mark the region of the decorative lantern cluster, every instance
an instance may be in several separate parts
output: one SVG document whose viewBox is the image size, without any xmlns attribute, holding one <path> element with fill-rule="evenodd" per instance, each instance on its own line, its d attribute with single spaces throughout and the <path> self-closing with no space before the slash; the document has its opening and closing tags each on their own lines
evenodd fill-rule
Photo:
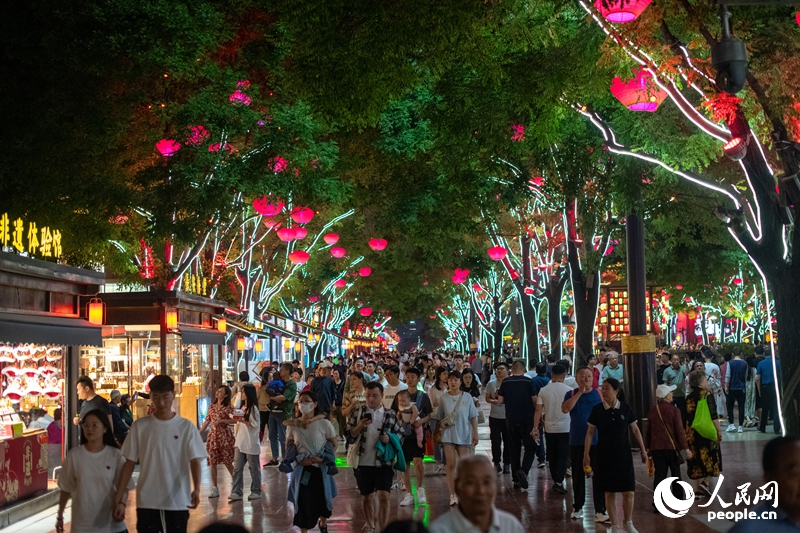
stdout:
<svg viewBox="0 0 800 533">
<path fill-rule="evenodd" d="M 653 80 L 652 74 L 643 68 L 634 69 L 635 78 L 625 81 L 618 77 L 614 78 L 612 83 L 610 89 L 615 98 L 630 110 L 654 112 L 658 107 L 667 97 L 667 93 L 659 88 Z"/>
</svg>

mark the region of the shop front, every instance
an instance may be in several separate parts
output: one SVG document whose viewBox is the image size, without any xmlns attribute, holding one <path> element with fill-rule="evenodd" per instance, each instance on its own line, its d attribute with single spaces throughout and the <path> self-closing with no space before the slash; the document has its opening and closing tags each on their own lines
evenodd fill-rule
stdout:
<svg viewBox="0 0 800 533">
<path fill-rule="evenodd" d="M 101 327 L 87 321 L 87 301 L 99 292 L 105 274 L 0 252 L 0 509 L 45 491 L 55 487 L 54 482 L 72 436 L 62 422 L 71 420 L 71 414 L 77 412 L 77 401 L 73 384 L 77 376 L 77 365 L 81 351 L 102 346 Z"/>
<path fill-rule="evenodd" d="M 159 292 L 106 293 L 98 296 L 105 306 L 105 324 L 102 330 L 102 347 L 83 349 L 80 360 L 80 375 L 87 375 L 95 381 L 97 392 L 108 399 L 112 390 L 132 396 L 134 417 L 146 416 L 149 408 L 149 380 L 156 375 L 167 374 L 176 382 L 175 410 L 182 416 L 201 425 L 215 388 L 223 382 L 223 375 L 229 373 L 226 340 L 227 322 L 221 318 L 225 308 L 224 302 L 178 291 Z"/>
</svg>

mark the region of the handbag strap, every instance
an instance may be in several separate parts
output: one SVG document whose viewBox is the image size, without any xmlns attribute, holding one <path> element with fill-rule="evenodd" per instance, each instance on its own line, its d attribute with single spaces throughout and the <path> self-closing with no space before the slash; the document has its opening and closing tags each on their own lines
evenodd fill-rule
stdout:
<svg viewBox="0 0 800 533">
<path fill-rule="evenodd" d="M 665 430 L 672 445 L 674 450 L 678 451 L 674 441 L 660 411 L 660 409 L 658 403 L 656 403 L 656 408 L 662 423 L 664 426 Z"/>
<path fill-rule="evenodd" d="M 453 409 L 450 413 L 445 416 L 447 417 L 452 417 L 458 410 L 465 393 L 461 391 L 461 394 Z"/>
</svg>

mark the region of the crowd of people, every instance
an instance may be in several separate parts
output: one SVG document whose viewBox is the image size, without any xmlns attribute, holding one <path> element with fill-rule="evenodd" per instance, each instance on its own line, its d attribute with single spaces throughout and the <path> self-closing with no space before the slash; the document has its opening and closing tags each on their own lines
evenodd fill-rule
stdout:
<svg viewBox="0 0 800 533">
<path fill-rule="evenodd" d="M 326 533 L 337 495 L 337 453 L 345 455 L 355 477 L 367 533 L 389 531 L 390 491 L 397 486 L 402 492 L 400 507 L 426 503 L 424 457 L 433 455 L 436 472 L 445 473 L 451 512 L 432 523 L 431 531 L 474 530 L 463 526 L 468 523 L 480 530 L 523 531 L 517 519 L 493 507 L 499 476 L 510 475 L 514 489 L 527 490 L 532 467 L 549 468 L 553 494 L 568 495 L 567 479 L 572 477 L 572 519 L 582 519 L 587 487 L 591 484 L 595 522 L 609 524 L 617 531 L 636 532 L 632 519 L 635 489 L 634 456 L 652 464 L 654 487 L 667 476 L 681 477 L 681 462 L 687 462 L 687 476 L 695 481 L 697 498 L 711 497 L 712 481 L 722 470 L 719 392 L 727 396 L 728 419 L 735 431 L 733 408 L 738 403 L 739 427 L 748 415 L 748 380 L 754 381 L 761 394 L 761 422 L 767 423 L 772 362 L 767 357 L 752 364 L 735 351 L 720 369 L 709 349 L 694 360 L 663 352 L 657 377 L 657 403 L 651 407 L 646 433 L 641 434 L 636 416 L 623 399 L 624 368 L 616 351 L 605 350 L 576 369 L 568 357 L 557 361 L 552 355 L 527 367 L 521 359 L 447 353 L 385 353 L 347 359 L 331 356 L 304 370 L 299 361 L 267 364 L 256 378 L 244 372 L 233 386 L 219 386 L 200 430 L 173 411 L 174 383 L 167 375 L 154 376 L 148 383 L 152 414 L 133 422 L 124 408 L 128 400 L 112 392 L 110 404 L 94 393 L 92 381 L 82 376 L 76 385 L 83 405 L 73 421 L 81 429 L 81 447 L 69 453 L 58 485 L 62 491 L 57 528 L 63 530 L 63 508 L 73 497 L 73 530 L 122 532 L 133 468 L 138 464 L 137 527 L 140 532 L 186 531 L 189 511 L 200 503 L 200 464 L 207 460 L 212 486 L 207 498 L 219 498 L 219 465 L 231 476 L 230 502 L 244 499 L 244 464 L 250 471 L 249 501 L 262 498 L 262 470 L 275 468 L 290 475 L 287 500 L 293 504 L 293 524 L 302 531 L 316 528 Z M 484 423 L 481 399 L 488 404 L 491 456 L 475 455 L 479 424 Z M 260 464 L 261 445 L 268 442 L 271 454 L 266 462 Z M 680 486 L 672 484 L 677 497 L 682 497 Z M 710 419 L 703 425 L 695 424 L 695 418 Z M 616 506 L 621 492 L 621 514 Z"/>
</svg>

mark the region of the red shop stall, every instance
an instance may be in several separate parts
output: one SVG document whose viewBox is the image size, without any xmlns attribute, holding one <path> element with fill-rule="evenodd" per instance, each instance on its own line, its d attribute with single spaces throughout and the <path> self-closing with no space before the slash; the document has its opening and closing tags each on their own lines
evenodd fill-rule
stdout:
<svg viewBox="0 0 800 533">
<path fill-rule="evenodd" d="M 98 293 L 104 277 L 101 273 L 0 252 L 0 513 L 10 505 L 48 490 L 48 478 L 52 489 L 70 439 L 68 428 L 63 425 L 77 409 L 73 382 L 75 378 L 81 347 L 102 345 L 101 327 L 92 324 L 85 318 L 89 299 Z M 14 511 L 17 520 L 25 515 L 24 510 Z M 0 527 L 6 525 L 0 515 Z"/>
</svg>

